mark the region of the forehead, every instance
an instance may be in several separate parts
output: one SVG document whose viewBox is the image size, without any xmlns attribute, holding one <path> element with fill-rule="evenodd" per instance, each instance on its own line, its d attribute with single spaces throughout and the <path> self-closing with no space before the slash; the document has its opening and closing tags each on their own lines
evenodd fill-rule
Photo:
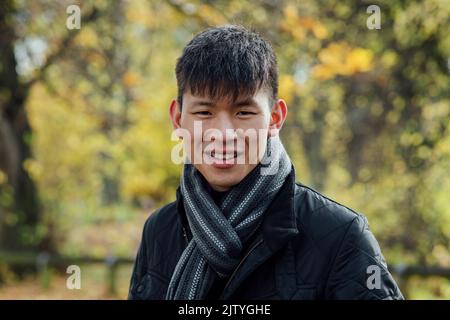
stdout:
<svg viewBox="0 0 450 320">
<path fill-rule="evenodd" d="M 188 91 L 183 94 L 183 105 L 190 106 L 204 105 L 211 106 L 226 106 L 235 107 L 251 105 L 262 107 L 265 107 L 266 105 L 270 105 L 270 96 L 266 89 L 260 89 L 253 94 L 254 95 L 249 94 L 245 95 L 240 95 L 234 98 L 232 94 L 226 96 L 222 96 L 214 98 L 206 94 L 202 94 L 198 93 L 194 94 L 192 92 Z"/>
</svg>

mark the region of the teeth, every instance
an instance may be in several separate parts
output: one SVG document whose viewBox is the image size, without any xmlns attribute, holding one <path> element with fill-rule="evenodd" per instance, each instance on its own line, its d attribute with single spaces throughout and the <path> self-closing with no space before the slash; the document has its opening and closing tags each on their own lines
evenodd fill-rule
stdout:
<svg viewBox="0 0 450 320">
<path fill-rule="evenodd" d="M 219 159 L 228 160 L 236 157 L 237 156 L 237 152 L 224 154 L 216 153 L 214 152 L 216 151 L 212 151 L 211 156 L 217 159 Z"/>
<path fill-rule="evenodd" d="M 215 158 L 221 159 L 225 159 L 226 160 L 234 158 L 234 154 L 217 154 L 216 153 Z"/>
</svg>

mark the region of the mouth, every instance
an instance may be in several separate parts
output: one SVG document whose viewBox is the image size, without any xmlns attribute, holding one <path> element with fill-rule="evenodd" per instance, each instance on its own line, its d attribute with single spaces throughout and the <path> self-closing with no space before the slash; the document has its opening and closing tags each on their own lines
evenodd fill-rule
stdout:
<svg viewBox="0 0 450 320">
<path fill-rule="evenodd" d="M 238 154 L 238 152 L 237 151 L 226 153 L 216 153 L 215 149 L 214 151 L 213 149 L 210 154 L 211 157 L 215 159 L 225 161 L 237 158 Z"/>
<path fill-rule="evenodd" d="M 228 169 L 232 167 L 237 164 L 237 160 L 239 156 L 243 155 L 243 152 L 234 151 L 224 152 L 226 153 L 221 152 L 217 152 L 214 150 L 210 151 L 206 151 L 205 154 L 209 160 L 205 163 L 212 165 L 214 167 L 222 169 Z"/>
</svg>

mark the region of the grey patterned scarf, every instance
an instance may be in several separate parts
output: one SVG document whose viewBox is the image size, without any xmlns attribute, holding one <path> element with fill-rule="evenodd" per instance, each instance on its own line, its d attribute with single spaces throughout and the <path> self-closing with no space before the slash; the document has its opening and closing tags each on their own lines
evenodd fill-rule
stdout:
<svg viewBox="0 0 450 320">
<path fill-rule="evenodd" d="M 185 164 L 180 186 L 186 213 L 193 237 L 182 254 L 176 266 L 169 285 L 166 300 L 181 299 L 187 300 L 196 299 L 204 299 L 217 277 L 223 278 L 230 275 L 242 257 L 243 245 L 261 223 L 263 214 L 278 192 L 291 170 L 291 162 L 278 136 L 268 139 L 266 151 L 261 161 L 242 181 L 232 188 L 220 202 L 216 204 L 209 193 L 200 173 L 192 164 Z"/>
</svg>

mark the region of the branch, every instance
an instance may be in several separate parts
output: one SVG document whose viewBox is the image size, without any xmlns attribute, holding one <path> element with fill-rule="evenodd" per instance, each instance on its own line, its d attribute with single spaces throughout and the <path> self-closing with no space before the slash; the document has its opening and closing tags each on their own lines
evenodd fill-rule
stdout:
<svg viewBox="0 0 450 320">
<path fill-rule="evenodd" d="M 73 41 L 78 33 L 79 32 L 69 32 L 67 36 L 63 40 L 61 44 L 57 50 L 49 55 L 46 59 L 45 64 L 39 69 L 38 73 L 35 77 L 24 84 L 25 91 L 28 91 L 31 87 L 33 85 L 38 81 L 43 79 L 45 74 L 46 70 L 66 53 L 70 48 Z M 93 22 L 100 16 L 98 10 L 94 7 L 91 12 L 87 15 L 85 19 L 83 19 L 84 23 L 89 23 Z"/>
</svg>

